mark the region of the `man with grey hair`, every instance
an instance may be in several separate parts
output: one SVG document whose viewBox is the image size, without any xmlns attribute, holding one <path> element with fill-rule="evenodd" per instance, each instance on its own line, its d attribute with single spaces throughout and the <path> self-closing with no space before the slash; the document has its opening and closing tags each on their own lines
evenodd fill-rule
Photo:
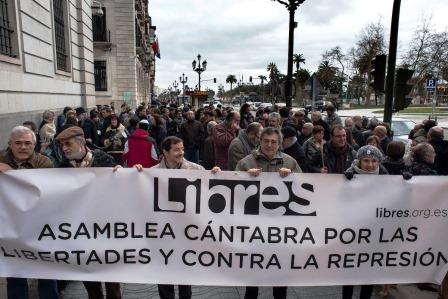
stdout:
<svg viewBox="0 0 448 299">
<path fill-rule="evenodd" d="M 379 125 L 375 127 L 373 131 L 376 136 L 380 139 L 380 145 L 383 152 L 384 153 L 385 153 L 387 149 L 387 145 L 392 141 L 387 135 L 387 129 L 385 126 Z"/>
<path fill-rule="evenodd" d="M 85 136 L 82 128 L 75 126 L 67 126 L 56 138 L 63 153 L 65 158 L 58 167 L 63 168 L 79 168 L 102 167 L 114 167 L 117 165 L 112 157 L 99 149 L 92 151 L 86 146 Z M 88 294 L 88 298 L 92 299 L 100 298 L 104 298 L 101 282 L 89 281 L 85 281 L 83 282 Z M 120 284 L 113 282 L 105 282 L 106 298 L 115 299 L 120 299 L 121 297 Z"/>
<path fill-rule="evenodd" d="M 202 165 L 205 169 L 210 170 L 215 166 L 214 144 L 213 139 L 212 131 L 215 126 L 217 125 L 217 121 L 209 121 L 207 124 L 207 136 L 204 142 L 203 148 Z"/>
<path fill-rule="evenodd" d="M 263 127 L 260 123 L 256 122 L 251 122 L 247 127 L 247 129 L 241 129 L 239 132 L 237 137 L 233 139 L 229 146 L 228 155 L 228 170 L 234 170 L 239 160 L 250 154 L 259 144 L 259 138 L 261 131 Z"/>
<path fill-rule="evenodd" d="M 9 136 L 8 147 L 5 151 L 0 152 L 0 172 L 3 172 L 14 169 L 25 169 L 48 168 L 52 168 L 53 165 L 50 159 L 34 151 L 36 143 L 36 137 L 33 131 L 26 127 L 22 126 L 17 126 L 12 129 Z M 28 298 L 28 286 L 27 279 L 23 278 L 7 278 L 7 294 L 8 298 Z M 56 280 L 50 280 L 38 279 L 38 287 L 39 297 L 42 299 L 55 299 L 59 298 Z"/>
<path fill-rule="evenodd" d="M 274 128 L 281 129 L 281 118 L 280 114 L 276 112 L 273 112 L 269 114 L 268 122 L 268 126 Z"/>
<path fill-rule="evenodd" d="M 303 126 L 303 127 L 298 138 L 298 141 L 301 146 L 310 138 L 312 137 L 312 134 L 314 126 L 312 123 L 305 123 Z"/>
<path fill-rule="evenodd" d="M 276 128 L 268 127 L 263 129 L 260 135 L 260 147 L 242 159 L 238 162 L 235 171 L 246 171 L 251 175 L 255 177 L 259 175 L 263 172 L 278 172 L 281 177 L 285 177 L 292 173 L 301 173 L 302 171 L 294 158 L 280 151 L 283 140 L 281 131 Z M 287 287 L 273 287 L 273 294 L 274 298 L 286 298 L 287 294 Z M 247 287 L 244 299 L 253 299 L 258 297 L 258 287 Z"/>
<path fill-rule="evenodd" d="M 353 127 L 354 123 L 353 118 L 351 117 L 347 117 L 344 121 L 344 127 L 352 129 L 351 128 Z"/>
</svg>

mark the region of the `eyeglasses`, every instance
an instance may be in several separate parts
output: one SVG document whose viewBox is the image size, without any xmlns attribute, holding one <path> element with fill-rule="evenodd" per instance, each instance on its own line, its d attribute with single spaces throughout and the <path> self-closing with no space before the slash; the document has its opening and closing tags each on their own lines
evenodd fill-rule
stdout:
<svg viewBox="0 0 448 299">
<path fill-rule="evenodd" d="M 263 139 L 262 141 L 261 139 L 261 143 L 268 145 L 267 144 L 277 145 L 278 143 L 278 141 L 276 140 Z"/>
</svg>

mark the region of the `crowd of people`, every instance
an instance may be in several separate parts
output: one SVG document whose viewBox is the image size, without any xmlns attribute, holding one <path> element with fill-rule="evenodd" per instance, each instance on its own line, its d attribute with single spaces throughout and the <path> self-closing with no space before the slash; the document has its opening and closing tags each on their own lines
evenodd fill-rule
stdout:
<svg viewBox="0 0 448 299">
<path fill-rule="evenodd" d="M 342 121 L 332 105 L 327 106 L 325 117 L 318 111 L 313 111 L 309 116 L 306 110 L 294 111 L 288 108 L 275 106 L 258 110 L 253 114 L 248 104 L 243 104 L 239 110 L 229 107 L 179 108 L 172 104 L 159 107 L 138 106 L 134 111 L 124 103 L 117 112 L 113 106 L 99 106 L 89 112 L 82 107 L 75 108 L 67 107 L 57 117 L 53 111 L 44 111 L 40 126 L 28 121 L 12 129 L 6 150 L 0 153 L 0 173 L 11 169 L 56 168 L 114 167 L 115 172 L 119 167 L 134 167 L 140 171 L 145 168 L 188 169 L 219 171 L 246 171 L 255 177 L 264 172 L 277 172 L 282 178 L 292 173 L 344 174 L 349 181 L 356 175 L 401 175 L 407 180 L 420 175 L 448 175 L 448 141 L 444 140 L 443 129 L 433 120 L 425 120 L 410 132 L 408 143 L 394 140 L 390 124 L 360 116 L 347 117 Z M 41 279 L 38 283 L 40 298 L 48 299 L 59 298 L 59 292 L 63 287 L 63 282 Z M 28 292 L 26 279 L 7 278 L 8 298 L 28 298 Z M 104 298 L 101 282 L 84 282 L 89 298 Z M 120 283 L 107 282 L 106 287 L 107 298 L 121 298 Z M 159 285 L 159 294 L 162 299 L 174 298 L 174 285 Z M 274 298 L 286 298 L 287 287 L 277 286 L 273 289 Z M 191 286 L 179 286 L 180 298 L 192 298 Z M 246 287 L 245 299 L 257 298 L 258 287 Z M 361 299 L 371 298 L 373 286 L 362 286 Z M 343 286 L 342 299 L 352 298 L 353 286 Z M 446 282 L 440 290 L 440 298 L 446 299 Z M 387 297 L 388 286 L 380 294 Z"/>
</svg>

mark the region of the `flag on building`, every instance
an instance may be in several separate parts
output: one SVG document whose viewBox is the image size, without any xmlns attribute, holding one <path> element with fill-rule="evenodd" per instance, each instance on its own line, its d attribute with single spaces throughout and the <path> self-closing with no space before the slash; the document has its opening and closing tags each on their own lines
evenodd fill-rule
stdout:
<svg viewBox="0 0 448 299">
<path fill-rule="evenodd" d="M 160 59 L 161 57 L 160 53 L 160 49 L 158 39 L 158 37 L 156 37 L 154 41 L 151 45 L 152 48 L 156 57 Z"/>
</svg>

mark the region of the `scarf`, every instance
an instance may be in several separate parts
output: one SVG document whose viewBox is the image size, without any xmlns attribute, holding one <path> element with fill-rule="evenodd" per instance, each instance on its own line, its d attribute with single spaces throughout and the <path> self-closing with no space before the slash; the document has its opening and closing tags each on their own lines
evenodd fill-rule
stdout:
<svg viewBox="0 0 448 299">
<path fill-rule="evenodd" d="M 346 169 L 345 165 L 346 161 L 347 149 L 347 145 L 342 148 L 335 148 L 331 142 L 331 147 L 335 154 L 335 173 L 343 174 Z"/>
<path fill-rule="evenodd" d="M 354 163 L 353 167 L 356 173 L 361 174 L 371 174 L 378 175 L 379 173 L 379 167 L 378 167 L 372 172 L 366 171 L 361 169 L 358 165 L 359 165 L 359 161 L 357 160 L 356 159 L 356 163 Z"/>
<path fill-rule="evenodd" d="M 89 150 L 87 150 L 87 152 L 83 159 L 81 161 L 73 160 L 69 161 L 71 165 L 75 168 L 85 168 L 90 167 L 93 161 L 93 153 Z"/>
</svg>

